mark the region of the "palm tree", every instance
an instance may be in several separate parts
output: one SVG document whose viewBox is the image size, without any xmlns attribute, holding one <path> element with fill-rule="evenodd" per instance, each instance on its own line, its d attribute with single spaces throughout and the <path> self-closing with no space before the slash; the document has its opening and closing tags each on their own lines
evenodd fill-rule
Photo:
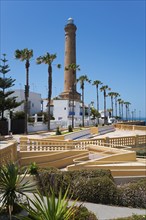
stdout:
<svg viewBox="0 0 146 220">
<path fill-rule="evenodd" d="M 113 103 L 113 99 L 115 95 L 115 92 L 109 92 L 108 95 L 109 96 L 111 97 L 111 106 L 112 116 L 113 118 L 113 110 L 114 112 Z"/>
<path fill-rule="evenodd" d="M 91 83 L 91 80 L 88 79 L 87 75 L 84 75 L 80 76 L 77 80 L 77 82 L 80 82 L 80 87 L 82 91 L 82 125 L 84 128 L 84 116 L 85 112 L 84 99 L 84 86 L 85 82 Z"/>
<path fill-rule="evenodd" d="M 29 89 L 29 72 L 30 62 L 29 62 L 30 60 L 33 56 L 33 50 L 30 50 L 26 48 L 22 50 L 18 50 L 18 48 L 15 52 L 15 58 L 20 60 L 23 61 L 27 61 L 25 62 L 26 74 L 26 78 L 25 93 L 25 125 L 24 128 L 25 126 L 24 130 L 25 128 L 24 133 L 26 134 L 28 133 L 27 128 L 28 112 L 28 105 Z"/>
<path fill-rule="evenodd" d="M 56 54 L 51 54 L 47 52 L 44 56 L 39 56 L 36 60 L 37 64 L 41 64 L 43 63 L 48 65 L 48 130 L 50 131 L 50 106 L 51 102 L 52 90 L 52 65 L 53 61 L 57 58 Z M 61 65 L 59 64 L 56 65 L 58 66 L 56 67 L 61 68 Z"/>
<path fill-rule="evenodd" d="M 98 88 L 100 84 L 101 86 L 102 82 L 98 80 L 93 81 L 93 84 L 91 84 L 96 86 L 96 88 L 97 102 L 97 110 L 99 113 L 99 99 Z M 99 116 L 98 118 L 98 125 L 99 123 Z"/>
<path fill-rule="evenodd" d="M 129 105 L 132 103 L 128 102 L 124 102 L 126 109 L 126 120 L 128 120 L 129 114 Z"/>
<path fill-rule="evenodd" d="M 109 85 L 103 85 L 100 89 L 101 92 L 103 92 L 104 98 L 104 124 L 107 124 L 107 120 L 106 111 L 106 96 L 107 98 L 106 91 L 108 90 L 112 90 L 107 86 Z"/>
<path fill-rule="evenodd" d="M 122 99 L 120 98 L 118 99 L 117 100 L 117 101 L 119 105 L 119 118 L 121 118 L 121 105 Z"/>
<path fill-rule="evenodd" d="M 115 98 L 115 117 L 117 117 L 117 97 L 121 96 L 120 95 L 119 93 L 115 92 L 114 96 Z"/>
<path fill-rule="evenodd" d="M 123 110 L 124 100 L 121 100 L 121 117 L 123 121 Z"/>
<path fill-rule="evenodd" d="M 26 192 L 31 192 L 35 191 L 34 185 L 35 187 L 37 183 L 33 184 L 28 181 L 25 181 L 25 177 L 27 173 L 27 171 L 25 172 L 23 176 L 20 176 L 18 168 L 14 163 L 10 163 L 2 166 L 1 165 L 0 172 L 0 197 L 2 205 L 2 207 L 6 207 L 9 213 L 10 218 L 11 220 L 11 214 L 13 210 L 14 205 L 18 202 L 19 202 L 19 197 L 20 195 L 24 196 Z"/>
<path fill-rule="evenodd" d="M 74 128 L 74 94 L 76 90 L 76 70 L 80 71 L 80 66 L 73 63 L 72 62 L 69 66 L 65 67 L 65 70 L 70 70 L 70 68 L 73 72 L 74 80 L 72 83 L 72 88 L 71 89 L 73 94 L 72 95 L 72 128 Z"/>
</svg>

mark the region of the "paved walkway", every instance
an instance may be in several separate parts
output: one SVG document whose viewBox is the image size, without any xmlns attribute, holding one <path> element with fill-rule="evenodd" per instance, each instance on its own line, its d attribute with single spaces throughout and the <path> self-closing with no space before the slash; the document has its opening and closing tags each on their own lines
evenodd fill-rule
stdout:
<svg viewBox="0 0 146 220">
<path fill-rule="evenodd" d="M 82 204 L 83 206 L 87 207 L 87 209 L 94 213 L 97 216 L 98 220 L 112 220 L 116 218 L 122 217 L 126 217 L 131 216 L 134 214 L 141 215 L 146 215 L 146 210 L 144 209 L 131 208 L 123 207 L 112 206 L 99 204 L 84 202 L 86 203 L 80 202 L 75 203 L 78 205 Z M 27 193 L 28 196 L 32 199 L 33 199 L 33 195 L 31 193 Z M 70 206 L 72 203 L 72 201 L 70 201 L 69 204 Z"/>
<path fill-rule="evenodd" d="M 98 204 L 89 203 L 85 203 L 84 205 L 97 216 L 98 220 L 113 220 L 114 218 L 127 217 L 134 215 L 132 214 L 142 215 L 146 215 L 146 210 L 144 209 L 131 208 L 123 207 L 119 207 L 106 205 Z"/>
<path fill-rule="evenodd" d="M 115 131 L 107 133 L 102 135 L 98 135 L 93 138 L 97 138 L 110 137 L 121 137 L 124 136 L 122 137 L 129 136 L 142 135 L 146 135 L 146 131 L 136 130 L 126 130 L 116 129 Z"/>
<path fill-rule="evenodd" d="M 116 137 L 129 136 L 142 135 L 146 135 L 146 131 L 137 130 L 129 131 L 131 130 L 126 130 L 116 129 L 115 131 L 111 132 L 101 135 L 97 135 L 92 138 L 94 139 L 106 137 Z M 49 137 L 51 135 L 55 134 L 55 132 L 45 132 L 43 133 L 29 134 L 27 135 L 28 139 L 30 137 L 40 139 L 47 137 Z M 17 140 L 18 143 L 19 141 L 20 136 L 27 136 L 25 135 L 13 135 L 13 139 Z"/>
</svg>

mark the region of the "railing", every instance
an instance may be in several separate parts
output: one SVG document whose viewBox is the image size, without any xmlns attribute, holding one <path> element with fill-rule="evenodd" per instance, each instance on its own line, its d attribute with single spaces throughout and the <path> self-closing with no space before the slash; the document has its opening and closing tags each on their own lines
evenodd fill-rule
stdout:
<svg viewBox="0 0 146 220">
<path fill-rule="evenodd" d="M 135 135 L 137 136 L 123 137 L 119 137 L 109 138 L 109 137 L 98 139 L 90 139 L 74 141 L 72 140 L 65 141 L 63 140 L 55 140 L 47 139 L 49 140 L 35 139 L 31 138 L 29 139 L 26 137 L 21 137 L 20 140 L 20 151 L 54 151 L 60 150 L 58 151 L 67 150 L 79 149 L 77 150 L 87 149 L 89 145 L 104 146 L 115 147 L 119 148 L 122 146 L 137 146 L 141 144 L 145 144 L 146 142 L 146 135 Z"/>
</svg>

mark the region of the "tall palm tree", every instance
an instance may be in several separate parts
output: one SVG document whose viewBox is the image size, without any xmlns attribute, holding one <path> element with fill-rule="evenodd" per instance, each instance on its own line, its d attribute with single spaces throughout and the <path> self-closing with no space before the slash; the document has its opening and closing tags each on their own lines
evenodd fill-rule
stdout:
<svg viewBox="0 0 146 220">
<path fill-rule="evenodd" d="M 85 113 L 84 98 L 84 86 L 85 82 L 91 83 L 91 80 L 88 79 L 87 75 L 81 75 L 77 80 L 77 82 L 80 82 L 80 87 L 82 91 L 82 125 L 84 128 L 84 117 Z"/>
<path fill-rule="evenodd" d="M 74 94 L 76 90 L 76 70 L 80 71 L 80 66 L 75 64 L 76 63 L 71 63 L 70 65 L 65 67 L 65 70 L 70 70 L 70 68 L 73 72 L 74 80 L 72 83 L 72 88 L 71 89 L 73 94 L 72 95 L 72 128 L 74 128 L 74 95 L 76 94 Z"/>
<path fill-rule="evenodd" d="M 37 64 L 41 64 L 43 63 L 48 65 L 48 129 L 50 132 L 50 106 L 51 102 L 52 90 L 52 65 L 53 61 L 57 58 L 57 55 L 55 54 L 51 54 L 47 52 L 44 56 L 39 56 L 36 60 Z M 59 64 L 56 65 L 58 66 L 56 67 L 61 68 L 61 65 Z"/>
<path fill-rule="evenodd" d="M 97 110 L 99 113 L 99 98 L 98 89 L 100 84 L 101 86 L 102 82 L 99 80 L 94 80 L 96 81 L 92 81 L 94 82 L 91 84 L 96 86 L 96 91 L 97 105 Z M 99 116 L 98 118 L 98 125 L 99 123 Z"/>
<path fill-rule="evenodd" d="M 117 101 L 119 105 L 119 116 L 121 119 L 121 107 L 122 99 L 120 98 L 118 99 L 117 100 Z"/>
<path fill-rule="evenodd" d="M 124 116 L 123 111 L 124 100 L 121 100 L 121 117 L 123 121 L 123 114 Z"/>
<path fill-rule="evenodd" d="M 115 117 L 117 117 L 117 97 L 121 96 L 120 95 L 119 93 L 115 92 L 114 96 L 115 98 Z"/>
<path fill-rule="evenodd" d="M 108 95 L 109 96 L 111 97 L 111 104 L 112 116 L 113 117 L 114 108 L 113 107 L 113 99 L 115 95 L 115 92 L 109 92 Z"/>
<path fill-rule="evenodd" d="M 26 74 L 26 78 L 25 93 L 25 124 L 24 128 L 25 126 L 24 130 L 25 128 L 24 133 L 26 134 L 28 133 L 27 128 L 28 111 L 28 105 L 29 89 L 29 72 L 30 62 L 29 62 L 30 60 L 33 56 L 33 51 L 32 49 L 30 50 L 26 48 L 22 50 L 17 49 L 15 52 L 15 58 L 21 60 L 21 61 L 25 61 Z"/>
<path fill-rule="evenodd" d="M 128 102 L 124 102 L 126 110 L 126 120 L 128 120 L 129 114 L 129 105 L 132 103 Z"/>
<path fill-rule="evenodd" d="M 107 98 L 106 91 L 108 90 L 112 90 L 107 86 L 109 85 L 103 85 L 100 89 L 101 92 L 103 92 L 104 98 L 104 124 L 107 124 L 107 120 L 106 111 L 106 96 Z"/>
</svg>

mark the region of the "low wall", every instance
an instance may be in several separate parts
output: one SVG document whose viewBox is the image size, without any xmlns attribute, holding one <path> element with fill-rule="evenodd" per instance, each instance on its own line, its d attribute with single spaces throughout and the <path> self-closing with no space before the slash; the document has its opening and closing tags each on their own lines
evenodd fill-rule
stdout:
<svg viewBox="0 0 146 220">
<path fill-rule="evenodd" d="M 40 131 L 47 131 L 48 127 L 47 129 L 47 124 L 45 124 L 41 122 L 35 122 L 37 123 L 33 122 L 35 123 L 28 123 L 28 132 L 30 133 Z"/>
<path fill-rule="evenodd" d="M 2 142 L 0 144 L 0 165 L 7 163 L 13 161 L 11 162 L 16 162 L 18 160 L 17 155 L 17 143 L 15 142 L 10 143 Z"/>
<path fill-rule="evenodd" d="M 114 125 L 115 127 L 116 128 L 124 130 L 137 130 L 146 131 L 146 126 L 144 126 L 132 125 L 119 123 Z"/>
</svg>

